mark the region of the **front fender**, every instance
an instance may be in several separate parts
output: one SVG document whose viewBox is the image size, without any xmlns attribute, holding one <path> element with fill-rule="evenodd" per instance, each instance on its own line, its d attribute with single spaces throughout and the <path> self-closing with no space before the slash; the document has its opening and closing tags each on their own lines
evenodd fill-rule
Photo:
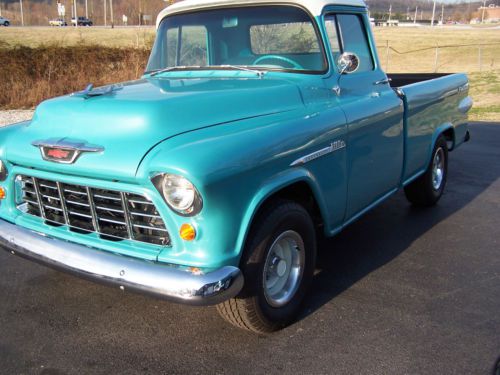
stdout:
<svg viewBox="0 0 500 375">
<path fill-rule="evenodd" d="M 237 248 L 240 249 L 240 254 L 242 253 L 244 245 L 249 233 L 253 221 L 257 213 L 263 206 L 268 199 L 280 191 L 298 182 L 305 182 L 309 186 L 318 205 L 324 223 L 330 222 L 326 203 L 321 192 L 319 182 L 311 172 L 304 168 L 296 168 L 284 171 L 263 182 L 263 183 L 252 199 L 245 212 L 241 224 L 237 240 Z"/>
<path fill-rule="evenodd" d="M 167 220 L 174 228 L 169 228 L 177 247 L 163 250 L 158 259 L 162 261 L 199 267 L 215 268 L 239 263 L 244 242 L 248 235 L 248 229 L 258 209 L 267 198 L 282 188 L 299 181 L 305 181 L 313 192 L 325 221 L 325 227 L 333 221 L 327 215 L 336 215 L 335 221 L 340 221 L 344 216 L 346 162 L 345 149 L 323 156 L 302 166 L 291 167 L 294 160 L 330 145 L 333 140 L 346 135 L 345 118 L 338 107 L 330 107 L 325 110 L 312 113 L 305 110 L 289 112 L 206 128 L 176 136 L 159 144 L 145 156 L 138 171 L 137 178 L 145 180 L 157 173 L 175 173 L 183 176 L 194 184 L 203 198 L 203 208 L 200 213 L 192 217 L 182 217 L 166 208 Z M 191 223 L 197 230 L 197 238 L 191 242 L 181 241 L 178 237 L 178 228 L 184 223 Z M 326 196 L 337 198 L 324 203 Z"/>
<path fill-rule="evenodd" d="M 21 129 L 29 125 L 32 121 L 25 121 L 3 126 L 0 126 L 0 160 L 1 160 L 7 163 L 7 157 L 5 149 L 5 145 L 7 142 L 9 137 L 13 134 L 17 132 Z M 8 171 L 12 164 L 6 164 Z"/>
</svg>

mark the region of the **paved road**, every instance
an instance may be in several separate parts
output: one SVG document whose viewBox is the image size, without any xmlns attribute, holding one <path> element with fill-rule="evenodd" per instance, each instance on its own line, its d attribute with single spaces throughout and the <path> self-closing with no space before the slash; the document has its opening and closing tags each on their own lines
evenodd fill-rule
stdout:
<svg viewBox="0 0 500 375">
<path fill-rule="evenodd" d="M 47 269 L 0 251 L 0 374 L 133 374 L 138 373 L 325 374 L 489 374 L 500 352 L 500 124 L 475 123 L 471 127 L 472 141 L 451 154 L 449 181 L 446 193 L 438 206 L 429 210 L 412 210 L 401 193 L 380 206 L 335 238 L 322 242 L 319 271 L 299 322 L 271 337 L 254 336 L 226 325 L 211 307 L 203 309 L 180 306 L 114 290 Z"/>
</svg>

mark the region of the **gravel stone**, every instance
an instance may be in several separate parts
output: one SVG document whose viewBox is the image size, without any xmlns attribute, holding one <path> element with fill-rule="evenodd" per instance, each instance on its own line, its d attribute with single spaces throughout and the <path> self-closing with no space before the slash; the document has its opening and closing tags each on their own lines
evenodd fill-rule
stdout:
<svg viewBox="0 0 500 375">
<path fill-rule="evenodd" d="M 0 126 L 2 126 L 23 121 L 29 120 L 32 118 L 34 110 L 2 110 L 4 111 L 0 111 Z"/>
</svg>

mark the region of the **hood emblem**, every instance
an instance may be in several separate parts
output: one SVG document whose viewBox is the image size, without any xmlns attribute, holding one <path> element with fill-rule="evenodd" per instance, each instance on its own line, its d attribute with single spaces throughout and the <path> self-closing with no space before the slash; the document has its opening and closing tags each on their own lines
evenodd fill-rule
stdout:
<svg viewBox="0 0 500 375">
<path fill-rule="evenodd" d="M 91 152 L 103 152 L 105 147 L 87 144 L 87 141 L 75 140 L 71 140 L 64 138 L 61 139 L 57 139 L 39 140 L 32 142 L 32 145 L 39 148 L 43 159 L 47 161 L 55 162 L 65 164 L 72 164 L 79 158 L 82 153 Z"/>
</svg>

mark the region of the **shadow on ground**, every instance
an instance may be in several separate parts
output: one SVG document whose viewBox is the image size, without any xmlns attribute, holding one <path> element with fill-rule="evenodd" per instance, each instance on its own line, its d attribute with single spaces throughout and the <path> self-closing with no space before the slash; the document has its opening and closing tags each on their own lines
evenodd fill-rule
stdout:
<svg viewBox="0 0 500 375">
<path fill-rule="evenodd" d="M 436 207 L 420 208 L 412 207 L 401 192 L 376 208 L 332 238 L 320 239 L 317 269 L 311 292 L 306 302 L 303 318 L 312 313 L 364 277 L 394 259 L 407 249 L 416 239 L 464 207 L 477 197 L 500 177 L 500 124 L 490 124 L 474 123 L 471 127 L 471 141 L 464 144 L 449 154 L 449 176 L 444 196 Z"/>
</svg>

